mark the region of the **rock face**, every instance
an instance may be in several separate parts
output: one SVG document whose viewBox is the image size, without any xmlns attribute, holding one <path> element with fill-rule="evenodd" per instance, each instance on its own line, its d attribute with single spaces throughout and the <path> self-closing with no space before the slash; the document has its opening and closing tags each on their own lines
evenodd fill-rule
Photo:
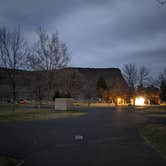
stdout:
<svg viewBox="0 0 166 166">
<path fill-rule="evenodd" d="M 104 78 L 106 82 L 107 90 L 103 95 L 106 96 L 103 98 L 108 98 L 108 96 L 112 98 L 113 99 L 118 97 L 119 96 L 123 97 L 122 96 L 126 98 L 128 87 L 126 82 L 123 77 L 121 72 L 120 69 L 116 68 L 72 68 L 70 69 L 78 71 L 84 78 L 85 82 L 85 84 L 81 85 L 85 87 L 83 92 L 85 97 L 88 98 L 94 98 L 101 96 L 101 91 L 100 93 L 98 89 L 97 91 L 97 83 L 100 77 Z"/>
<path fill-rule="evenodd" d="M 121 70 L 117 68 L 71 68 L 72 70 L 76 70 L 84 76 L 86 80 L 93 81 L 94 83 L 95 84 L 100 76 L 101 76 L 106 80 L 108 88 L 110 89 L 114 88 L 118 85 L 120 84 L 125 90 L 127 88 L 127 84 L 123 77 L 121 73 Z"/>
<path fill-rule="evenodd" d="M 106 78 L 108 78 L 118 76 L 122 77 L 120 69 L 116 68 L 72 68 L 70 69 L 76 70 L 90 78 L 94 76 L 97 77 L 101 76 L 101 75 Z"/>
</svg>

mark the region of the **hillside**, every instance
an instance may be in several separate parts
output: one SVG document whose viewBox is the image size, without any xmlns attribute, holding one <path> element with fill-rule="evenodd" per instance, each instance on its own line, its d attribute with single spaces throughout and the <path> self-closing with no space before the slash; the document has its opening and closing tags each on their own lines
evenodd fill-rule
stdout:
<svg viewBox="0 0 166 166">
<path fill-rule="evenodd" d="M 96 94 L 95 92 L 96 90 L 96 85 L 97 81 L 100 76 L 104 77 L 107 83 L 107 87 L 111 90 L 113 90 L 118 87 L 119 88 L 120 86 L 120 89 L 127 89 L 127 85 L 125 81 L 122 76 L 120 69 L 116 68 L 67 68 L 64 70 L 72 71 L 76 72 L 83 76 L 84 81 L 85 79 L 86 84 L 89 84 L 91 90 L 92 89 L 93 89 L 93 93 Z M 21 70 L 17 70 L 16 73 L 17 73 L 16 77 L 17 83 L 17 89 L 19 98 L 31 98 L 32 94 L 30 95 L 28 94 L 32 93 L 31 84 L 32 86 L 33 81 L 33 77 L 36 73 L 37 72 Z M 10 85 L 8 79 L 8 77 L 7 70 L 3 68 L 0 68 L 0 94 L 1 98 L 9 98 L 10 94 L 11 94 Z M 62 85 L 63 86 L 67 87 L 69 85 L 64 85 L 66 80 L 66 82 L 67 82 L 71 80 L 71 79 L 65 77 L 71 77 L 70 73 L 69 75 L 64 76 L 64 82 L 62 78 L 60 83 L 60 85 L 62 81 L 63 83 L 60 87 L 60 89 L 57 85 L 56 90 L 63 89 Z M 85 83 L 84 85 L 80 85 L 86 87 Z M 70 88 L 70 92 L 74 90 L 73 89 L 71 90 Z M 75 88 L 75 85 L 74 87 L 71 88 Z M 73 83 L 74 82 L 70 83 L 73 84 Z"/>
<path fill-rule="evenodd" d="M 107 86 L 110 88 L 116 86 L 114 85 L 119 83 L 125 88 L 127 88 L 127 85 L 121 73 L 121 70 L 117 68 L 72 68 L 70 69 L 76 70 L 80 73 L 88 80 L 92 80 L 96 82 L 100 76 L 104 77 L 104 78 L 107 82 Z"/>
</svg>

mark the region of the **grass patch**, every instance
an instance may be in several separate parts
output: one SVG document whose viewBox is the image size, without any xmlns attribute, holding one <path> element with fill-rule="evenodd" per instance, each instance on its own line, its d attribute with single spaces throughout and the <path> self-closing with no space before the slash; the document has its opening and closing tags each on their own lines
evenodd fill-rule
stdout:
<svg viewBox="0 0 166 166">
<path fill-rule="evenodd" d="M 47 120 L 54 119 L 65 118 L 76 117 L 81 116 L 86 114 L 86 112 L 76 110 L 66 111 L 51 111 L 52 108 L 40 108 L 42 109 L 35 108 L 31 108 L 20 106 L 22 107 L 17 107 L 17 108 L 14 112 L 9 109 L 10 107 L 10 105 L 0 105 L 0 122 L 4 122 L 19 121 L 24 121 L 41 120 Z"/>
<path fill-rule="evenodd" d="M 150 114 L 145 115 L 148 117 L 159 118 L 166 118 L 166 113 L 164 114 L 152 113 Z"/>
<path fill-rule="evenodd" d="M 166 113 L 166 106 L 147 106 L 145 107 L 135 107 L 134 110 L 135 111 L 139 113 Z"/>
<path fill-rule="evenodd" d="M 151 106 L 147 107 L 137 107 L 134 109 L 135 115 L 136 116 L 137 116 L 141 119 L 138 123 L 138 129 L 140 134 L 148 144 L 150 144 L 156 151 L 160 152 L 160 154 L 166 158 L 166 124 L 164 123 L 163 123 L 166 119 L 166 107 L 164 106 Z M 136 118 L 135 118 L 136 120 L 138 119 Z"/>
<path fill-rule="evenodd" d="M 9 157 L 0 157 L 0 166 L 16 166 L 21 162 L 17 160 Z"/>
<path fill-rule="evenodd" d="M 157 106 L 153 107 L 146 107 L 134 108 L 135 116 L 137 116 L 141 118 L 142 118 L 142 123 L 144 123 L 148 118 L 149 120 L 153 118 L 154 119 L 161 119 L 165 120 L 164 119 L 166 120 L 166 107 L 164 106 Z"/>
<path fill-rule="evenodd" d="M 17 121 L 25 121 L 38 120 L 42 120 L 57 119 L 62 118 L 77 117 L 83 115 L 85 115 L 85 112 L 73 111 L 56 111 L 50 112 L 46 110 L 35 110 L 29 111 L 29 110 L 27 111 L 17 111 L 13 112 L 11 111 L 0 113 L 0 122 L 4 122 Z"/>
<path fill-rule="evenodd" d="M 147 125 L 143 125 L 139 127 L 139 131 L 140 133 L 148 144 L 152 145 L 152 147 L 158 151 L 166 158 L 166 125 L 160 124 L 145 124 Z"/>
</svg>

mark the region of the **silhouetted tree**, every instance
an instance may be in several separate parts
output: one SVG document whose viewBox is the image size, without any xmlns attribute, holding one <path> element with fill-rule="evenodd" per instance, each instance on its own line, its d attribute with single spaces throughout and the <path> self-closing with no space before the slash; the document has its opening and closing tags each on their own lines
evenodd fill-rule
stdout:
<svg viewBox="0 0 166 166">
<path fill-rule="evenodd" d="M 138 72 L 138 75 L 139 87 L 143 87 L 142 88 L 146 85 L 147 85 L 150 80 L 150 75 L 149 77 L 150 71 L 150 70 L 144 66 L 141 66 Z"/>
<path fill-rule="evenodd" d="M 55 72 L 58 68 L 59 69 L 66 67 L 70 59 L 69 56 L 66 44 L 62 43 L 59 38 L 58 33 L 52 34 L 50 35 L 45 31 L 41 28 L 40 28 L 37 34 L 38 40 L 35 44 L 34 47 L 31 52 L 27 58 L 28 65 L 29 65 L 32 70 L 39 71 L 45 71 L 45 73 L 47 77 L 44 81 L 47 82 L 48 92 L 48 97 L 51 97 L 51 90 L 52 90 L 55 77 Z"/>
<path fill-rule="evenodd" d="M 56 98 L 60 98 L 61 96 L 60 92 L 57 90 L 56 90 L 52 99 L 53 99 L 54 102 Z"/>
<path fill-rule="evenodd" d="M 166 82 L 164 81 L 162 81 L 160 87 L 160 96 L 161 100 L 166 101 Z"/>
<path fill-rule="evenodd" d="M 97 86 L 96 84 L 99 95 L 99 97 L 102 97 L 102 93 L 107 89 L 107 85 L 105 79 L 101 76 L 100 76 L 97 81 Z"/>
<path fill-rule="evenodd" d="M 101 76 L 100 76 L 97 82 L 97 89 L 100 90 L 98 89 L 103 89 L 103 90 L 107 89 L 107 85 L 105 79 Z"/>
<path fill-rule="evenodd" d="M 82 85 L 82 89 L 84 96 L 88 101 L 88 107 L 89 107 L 91 102 L 91 98 L 95 96 L 96 94 L 96 87 L 94 85 L 94 80 L 89 79 L 85 79 L 85 77 Z"/>
<path fill-rule="evenodd" d="M 17 84 L 16 77 L 16 70 L 21 68 L 22 66 L 23 68 L 24 63 L 23 63 L 27 54 L 27 50 L 26 47 L 25 42 L 19 28 L 16 29 L 12 31 L 5 27 L 1 27 L 3 28 L 0 28 L 0 59 L 2 67 L 6 68 L 8 75 L 9 83 L 11 87 L 12 93 L 13 111 L 15 110 L 15 107 L 17 95 L 16 88 Z"/>
<path fill-rule="evenodd" d="M 38 102 L 38 107 L 40 110 L 42 102 L 42 101 L 47 95 L 47 82 L 45 81 L 46 77 L 45 73 L 41 71 L 36 71 L 32 73 L 31 78 L 31 85 L 33 96 L 34 97 L 36 98 L 39 103 Z"/>
<path fill-rule="evenodd" d="M 137 72 L 137 68 L 135 64 L 126 64 L 123 69 L 123 75 L 127 83 L 130 88 L 134 88 L 137 82 L 138 76 Z"/>
<path fill-rule="evenodd" d="M 160 96 L 161 100 L 166 101 L 166 69 L 164 69 L 162 73 L 161 72 L 159 78 L 160 82 Z"/>
<path fill-rule="evenodd" d="M 123 69 L 123 74 L 124 78 L 126 81 L 128 85 L 128 95 L 129 101 L 134 95 L 135 87 L 137 83 L 138 78 L 138 74 L 136 65 L 134 64 L 126 64 Z"/>
<path fill-rule="evenodd" d="M 61 93 L 66 94 L 65 96 L 75 97 L 80 95 L 82 89 L 83 81 L 83 76 L 76 70 L 74 70 L 70 68 L 64 68 L 66 69 L 58 70 L 56 74 L 56 79 L 54 87 L 56 89 L 53 91 L 58 91 L 56 90 L 60 89 Z"/>
</svg>

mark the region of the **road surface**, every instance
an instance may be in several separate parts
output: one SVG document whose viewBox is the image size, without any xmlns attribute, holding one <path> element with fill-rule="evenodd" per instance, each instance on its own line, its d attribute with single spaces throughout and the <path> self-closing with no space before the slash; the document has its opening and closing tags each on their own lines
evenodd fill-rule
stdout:
<svg viewBox="0 0 166 166">
<path fill-rule="evenodd" d="M 158 153 L 153 150 L 150 146 L 145 144 L 143 140 L 139 135 L 136 129 L 135 118 L 134 113 L 124 108 L 90 108 L 92 109 L 85 108 L 83 109 L 89 113 L 87 115 L 77 118 L 42 121 L 26 122 L 4 123 L 0 123 L 0 155 L 6 155 L 14 157 L 18 159 L 24 160 L 24 166 L 75 166 L 166 166 L 166 161 L 160 157 Z"/>
</svg>

